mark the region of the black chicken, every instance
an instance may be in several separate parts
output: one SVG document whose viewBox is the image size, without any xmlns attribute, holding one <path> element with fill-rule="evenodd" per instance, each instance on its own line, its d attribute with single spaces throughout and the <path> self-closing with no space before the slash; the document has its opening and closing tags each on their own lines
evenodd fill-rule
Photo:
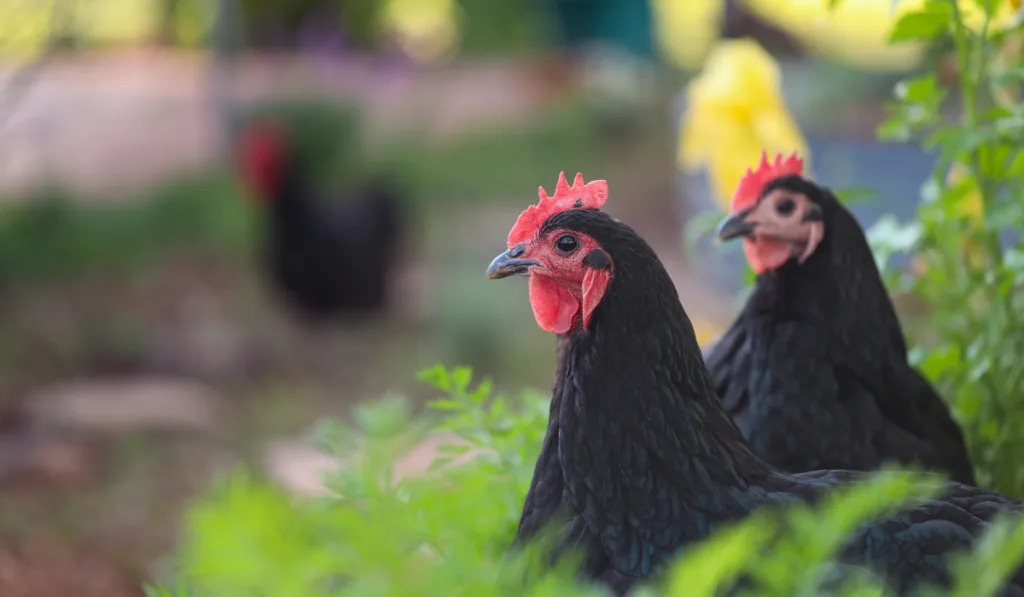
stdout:
<svg viewBox="0 0 1024 597">
<path fill-rule="evenodd" d="M 552 198 L 541 189 L 541 203 L 524 211 L 508 237 L 508 250 L 494 259 L 487 271 L 489 279 L 529 275 L 529 296 L 536 320 L 542 328 L 560 335 L 560 360 L 548 430 L 522 516 L 517 541 L 528 539 L 541 524 L 565 516 L 561 548 L 584 548 L 583 575 L 606 582 L 619 594 L 658 569 L 684 545 L 704 539 L 723 524 L 740 519 L 761 506 L 813 499 L 824 490 L 857 479 L 859 472 L 833 470 L 794 474 L 778 471 L 754 454 L 717 399 L 690 322 L 679 301 L 673 283 L 651 247 L 629 227 L 599 211 L 608 194 L 605 181 L 567 185 L 563 175 Z M 949 583 L 944 554 L 970 545 L 997 512 L 1024 512 L 1024 503 L 961 484 L 949 483 L 942 497 L 865 527 L 850 538 L 841 555 L 844 563 L 872 568 L 904 595 L 920 581 Z M 1019 570 L 1008 586 L 1011 592 L 1024 593 L 1024 570 Z"/>
<path fill-rule="evenodd" d="M 920 373 L 908 365 L 905 339 L 864 234 L 853 215 L 828 190 L 801 177 L 802 161 L 796 156 L 770 164 L 764 156 L 759 170 L 743 178 L 733 199 L 733 214 L 720 226 L 719 239 L 743 238 L 746 256 L 758 275 L 754 291 L 731 328 L 704 355 L 718 396 L 755 453 L 777 467 L 792 472 L 836 468 L 872 471 L 887 461 L 922 466 L 945 473 L 961 483 L 976 483 L 961 431 L 944 402 Z"/>
<path fill-rule="evenodd" d="M 252 194 L 265 202 L 266 244 L 265 249 L 271 278 L 291 306 L 306 317 L 317 320 L 346 314 L 378 311 L 386 306 L 388 275 L 395 261 L 401 230 L 400 204 L 397 190 L 382 179 L 366 186 L 348 202 L 330 202 L 317 199 L 307 174 L 298 163 L 283 127 L 272 123 L 261 123 L 248 127 L 240 137 L 239 153 L 242 175 Z"/>
</svg>

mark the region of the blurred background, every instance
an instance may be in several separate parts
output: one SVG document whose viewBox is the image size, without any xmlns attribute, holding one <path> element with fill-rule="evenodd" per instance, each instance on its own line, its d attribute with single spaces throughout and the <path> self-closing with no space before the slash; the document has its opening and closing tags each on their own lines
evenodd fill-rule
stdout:
<svg viewBox="0 0 1024 597">
<path fill-rule="evenodd" d="M 554 339 L 533 326 L 525 289 L 485 284 L 483 273 L 520 211 L 535 201 L 538 184 L 552 189 L 561 170 L 610 181 L 610 210 L 649 240 L 670 270 L 702 339 L 714 338 L 736 310 L 745 267 L 736 252 L 683 234 L 717 217 L 738 174 L 757 159 L 761 148 L 810 151 L 814 175 L 837 189 L 870 184 L 875 200 L 850 203 L 866 225 L 887 213 L 910 217 L 933 161 L 915 146 L 879 145 L 873 137 L 896 78 L 917 67 L 924 49 L 884 44 L 894 18 L 888 0 L 847 2 L 832 14 L 820 2 L 744 0 L 0 0 L 0 454 L 0 591 L 5 595 L 140 595 L 139 583 L 173 546 L 182 511 L 218 473 L 244 462 L 300 493 L 315 492 L 324 457 L 302 446 L 305 432 L 321 417 L 348 416 L 353 403 L 392 392 L 423 399 L 415 371 L 437 363 L 470 365 L 504 388 L 550 385 Z"/>
</svg>

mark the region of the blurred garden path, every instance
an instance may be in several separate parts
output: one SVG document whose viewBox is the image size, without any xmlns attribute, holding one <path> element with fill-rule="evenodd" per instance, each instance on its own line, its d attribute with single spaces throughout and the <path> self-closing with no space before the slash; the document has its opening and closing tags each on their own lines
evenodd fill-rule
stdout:
<svg viewBox="0 0 1024 597">
<path fill-rule="evenodd" d="M 43 181 L 62 182 L 92 196 L 123 194 L 189 170 L 204 167 L 217 158 L 217 124 L 211 92 L 212 68 L 208 55 L 160 50 L 134 50 L 54 59 L 43 66 L 15 106 L 0 116 L 0 194 L 9 194 Z M 283 93 L 299 95 L 318 91 L 353 100 L 365 107 L 370 133 L 395 132 L 411 126 L 428 135 L 444 136 L 487 124 L 515 124 L 530 116 L 545 100 L 526 66 L 507 61 L 472 62 L 425 71 L 355 57 L 337 58 L 284 54 L 241 57 L 231 74 L 234 99 L 244 101 Z"/>
</svg>

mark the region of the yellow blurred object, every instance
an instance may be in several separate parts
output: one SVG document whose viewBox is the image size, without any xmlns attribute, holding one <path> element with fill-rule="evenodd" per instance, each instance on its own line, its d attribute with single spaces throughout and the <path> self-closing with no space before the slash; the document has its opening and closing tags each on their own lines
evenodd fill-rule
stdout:
<svg viewBox="0 0 1024 597">
<path fill-rule="evenodd" d="M 51 24 L 51 16 L 52 10 L 49 5 L 42 5 L 38 3 L 27 4 L 18 0 L 1 0 L 0 5 L 0 14 L 4 15 L 5 22 L 4 30 L 0 35 L 0 59 L 19 62 L 31 60 L 38 56 L 47 46 Z"/>
<path fill-rule="evenodd" d="M 919 10 L 924 6 L 926 0 L 903 0 L 895 4 L 890 0 L 841 0 L 834 9 L 829 9 L 825 0 L 739 0 L 760 18 L 786 32 L 810 50 L 860 68 L 885 71 L 905 71 L 919 64 L 923 49 L 919 44 L 905 43 L 889 45 L 888 38 L 897 20 L 906 13 Z M 983 26 L 984 16 L 975 0 L 959 0 L 958 5 L 968 26 L 977 31 Z M 1005 28 L 1013 22 L 1015 10 L 1020 4 L 1020 0 L 1013 0 L 1016 4 L 1004 2 L 991 27 L 995 29 Z"/>
<path fill-rule="evenodd" d="M 984 221 L 984 205 L 982 196 L 972 178 L 972 183 L 968 191 L 961 199 L 955 210 L 956 215 L 969 218 L 975 227 L 980 227 Z M 971 237 L 963 238 L 963 249 L 970 265 L 976 268 L 984 267 L 984 255 L 981 249 Z M 945 181 L 948 187 L 955 186 L 971 176 L 970 169 L 959 161 L 952 165 L 947 173 Z M 911 263 L 915 276 L 921 276 L 929 270 L 929 260 L 932 256 L 927 253 L 911 255 Z"/>
<path fill-rule="evenodd" d="M 122 44 L 142 44 L 155 39 L 161 24 L 163 7 L 162 0 L 90 0 L 84 3 L 13 0 L 0 0 L 0 13 L 3 17 L 3 25 L 0 34 L 0 60 L 19 62 L 30 61 L 46 51 L 53 41 L 62 37 L 70 37 L 91 45 Z M 194 0 L 182 4 L 174 18 L 174 25 L 180 37 L 187 42 L 196 42 L 204 36 L 211 22 L 212 11 L 204 11 L 205 4 Z"/>
<path fill-rule="evenodd" d="M 1011 71 L 1019 67 L 1021 54 L 1024 49 L 1024 37 L 1018 29 L 1008 33 L 997 53 L 994 63 L 993 71 L 997 74 L 1001 72 Z M 994 85 L 992 91 L 994 100 L 1002 107 L 1011 110 L 1016 110 L 1020 100 L 1019 85 L 1012 83 Z"/>
<path fill-rule="evenodd" d="M 984 222 L 984 207 L 983 198 L 978 187 L 966 165 L 956 162 L 951 167 L 946 176 L 946 186 L 952 186 L 960 184 L 966 179 L 970 179 L 970 186 L 968 191 L 961 199 L 955 210 L 956 215 L 968 218 L 975 227 L 981 227 Z M 976 268 L 983 268 L 984 256 L 981 250 L 970 237 L 963 239 L 963 248 L 970 264 Z M 928 268 L 923 262 L 921 263 L 922 271 Z"/>
<path fill-rule="evenodd" d="M 89 0 L 78 13 L 77 26 L 82 37 L 91 41 L 106 43 L 137 43 L 149 40 L 159 27 L 161 3 L 157 0 L 123 2 L 123 0 Z"/>
<path fill-rule="evenodd" d="M 431 62 L 443 57 L 454 49 L 459 41 L 458 8 L 454 0 L 388 0 L 382 12 L 381 18 L 385 30 L 394 34 L 402 50 L 413 60 L 419 62 Z"/>
<path fill-rule="evenodd" d="M 693 325 L 695 333 L 699 346 L 703 348 L 717 340 L 723 332 L 722 328 L 712 322 L 697 318 L 693 320 Z"/>
<path fill-rule="evenodd" d="M 728 210 L 733 191 L 747 169 L 757 163 L 763 150 L 770 154 L 798 152 L 809 166 L 810 160 L 807 142 L 786 106 L 781 93 L 781 74 L 778 64 L 761 46 L 751 39 L 723 41 L 712 50 L 702 74 L 691 82 L 687 90 L 688 104 L 680 136 L 679 159 L 681 167 L 688 172 L 706 167 L 717 200 L 724 210 Z"/>
<path fill-rule="evenodd" d="M 650 0 L 652 10 L 655 16 L 656 37 L 663 55 L 674 64 L 687 70 L 695 70 L 700 67 L 715 41 L 718 41 L 725 10 L 725 0 Z"/>
<path fill-rule="evenodd" d="M 957 207 L 956 212 L 959 216 L 969 217 L 975 224 L 980 226 L 983 222 L 984 214 L 984 208 L 983 199 L 976 183 L 974 183 L 973 178 L 968 192 L 963 197 Z M 956 161 L 951 167 L 946 176 L 946 184 L 949 186 L 954 186 L 959 184 L 970 176 L 970 170 L 962 163 Z"/>
</svg>

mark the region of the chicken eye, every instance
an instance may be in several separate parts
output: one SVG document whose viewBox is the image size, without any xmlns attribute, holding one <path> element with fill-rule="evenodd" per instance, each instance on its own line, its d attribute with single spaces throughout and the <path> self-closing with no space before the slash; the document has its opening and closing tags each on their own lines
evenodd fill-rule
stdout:
<svg viewBox="0 0 1024 597">
<path fill-rule="evenodd" d="M 795 208 L 795 203 L 793 199 L 789 198 L 785 198 L 776 204 L 776 209 L 777 213 L 783 216 L 787 216 L 793 213 Z"/>
<path fill-rule="evenodd" d="M 578 241 L 576 237 L 572 235 L 566 234 L 559 237 L 555 242 L 555 248 L 560 252 L 568 254 L 576 250 L 578 246 Z"/>
</svg>

